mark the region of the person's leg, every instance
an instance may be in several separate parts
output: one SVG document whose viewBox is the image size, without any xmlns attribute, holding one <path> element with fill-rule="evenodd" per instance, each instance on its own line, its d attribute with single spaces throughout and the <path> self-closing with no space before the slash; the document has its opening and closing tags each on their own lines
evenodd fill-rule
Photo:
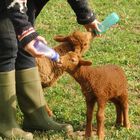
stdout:
<svg viewBox="0 0 140 140">
<path fill-rule="evenodd" d="M 35 65 L 35 62 L 33 57 L 32 57 L 28 54 L 23 51 L 25 50 L 20 49 L 20 51 L 18 54 L 16 62 L 16 88 L 19 105 L 24 115 L 23 127 L 24 129 L 33 130 L 55 130 L 62 131 L 60 130 L 67 131 L 72 131 L 72 125 L 62 124 L 56 122 L 49 116 L 47 111 L 46 108 L 46 102 L 44 97 L 42 88 L 39 74 L 38 69 Z"/>
<path fill-rule="evenodd" d="M 24 114 L 23 128 L 29 130 L 53 130 L 62 131 L 60 130 L 67 131 L 72 131 L 72 127 L 70 125 L 62 124 L 55 122 L 49 115 L 47 111 L 45 98 L 44 97 L 41 85 L 39 73 L 38 75 L 38 69 L 35 67 L 32 68 L 24 69 L 25 70 L 20 70 L 16 72 L 16 77 L 17 85 L 16 83 L 17 91 L 17 98 L 18 96 L 19 105 L 21 109 Z"/>
<path fill-rule="evenodd" d="M 0 136 L 5 137 L 10 139 L 14 138 L 15 140 L 16 138 L 18 139 L 22 138 L 26 140 L 31 140 L 33 139 L 33 135 L 31 133 L 23 131 L 17 123 L 16 120 L 16 107 L 15 80 L 15 62 L 17 50 L 17 43 L 15 34 L 13 26 L 10 20 L 5 16 L 5 18 L 2 19 L 1 17 L 0 22 Z"/>
</svg>

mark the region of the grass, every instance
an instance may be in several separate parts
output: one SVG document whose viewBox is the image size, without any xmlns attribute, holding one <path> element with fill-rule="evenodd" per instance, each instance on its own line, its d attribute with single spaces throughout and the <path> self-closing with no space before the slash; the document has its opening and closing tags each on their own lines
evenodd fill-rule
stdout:
<svg viewBox="0 0 140 140">
<path fill-rule="evenodd" d="M 105 125 L 106 140 L 140 140 L 140 75 L 140 12 L 140 0 L 119 0 L 115 1 L 103 0 L 93 0 L 95 1 L 89 0 L 90 4 L 92 8 L 95 12 L 99 21 L 102 21 L 109 13 L 113 12 L 117 12 L 121 19 L 119 23 L 114 28 L 110 28 L 101 38 L 97 38 L 92 41 L 90 49 L 85 55 L 85 59 L 90 59 L 93 63 L 93 65 L 99 65 L 111 63 L 112 64 L 116 64 L 120 66 L 124 69 L 128 79 L 129 101 L 129 116 L 131 124 L 131 129 L 129 130 L 122 128 L 114 128 L 115 120 L 115 110 L 113 104 L 108 104 L 106 109 L 105 118 L 106 116 Z M 58 122 L 64 122 L 72 124 L 75 130 L 79 130 L 82 129 L 85 121 L 85 102 L 79 86 L 67 73 L 58 80 L 58 82 L 52 87 L 44 89 L 46 99 L 49 105 L 52 109 Z M 36 28 L 40 35 L 44 36 L 48 42 L 50 46 L 54 46 L 58 43 L 53 40 L 53 36 L 59 34 L 66 35 L 72 32 L 77 29 L 84 30 L 83 26 L 77 24 L 74 12 L 71 9 L 67 2 L 64 0 L 59 1 L 55 0 L 51 0 L 44 8 L 41 13 L 37 19 L 36 24 Z M 43 133 L 35 132 L 35 139 L 54 140 L 63 140 L 65 135 L 63 133 L 51 132 Z M 93 123 L 96 123 L 94 119 Z"/>
</svg>

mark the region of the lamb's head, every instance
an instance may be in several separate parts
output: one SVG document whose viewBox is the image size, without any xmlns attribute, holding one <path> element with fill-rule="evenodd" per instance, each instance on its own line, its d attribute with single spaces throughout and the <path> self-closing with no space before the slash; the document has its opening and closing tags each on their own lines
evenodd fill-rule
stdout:
<svg viewBox="0 0 140 140">
<path fill-rule="evenodd" d="M 89 45 L 91 40 L 93 36 L 91 32 L 86 32 L 76 31 L 74 32 L 70 35 L 69 36 L 65 36 L 65 37 L 61 35 L 55 36 L 54 39 L 55 40 L 59 42 L 67 42 L 72 45 L 74 52 L 75 52 L 81 55 L 81 56 L 89 49 Z"/>
<path fill-rule="evenodd" d="M 88 66 L 92 64 L 92 62 L 91 61 L 83 60 L 82 61 L 81 56 L 78 56 L 80 55 L 74 52 L 69 52 L 65 55 L 60 57 L 60 63 L 59 61 L 58 66 L 62 67 L 64 70 L 70 73 L 73 73 L 78 67 L 83 66 Z"/>
<path fill-rule="evenodd" d="M 92 37 L 91 33 L 90 32 L 86 32 L 76 31 L 69 35 L 65 36 L 60 36 L 60 35 L 53 38 L 57 41 L 60 42 L 62 43 L 60 43 L 54 47 L 55 51 L 59 53 L 60 56 L 62 56 L 66 54 L 71 51 L 78 53 L 81 57 L 86 50 L 88 50 L 90 41 Z M 43 87 L 52 86 L 59 78 L 64 72 L 63 68 L 60 67 L 59 69 L 56 64 L 57 63 L 55 63 L 51 61 L 47 58 L 46 57 L 42 57 L 40 58 L 36 58 L 36 62 L 38 67 L 41 79 L 41 83 Z"/>
</svg>

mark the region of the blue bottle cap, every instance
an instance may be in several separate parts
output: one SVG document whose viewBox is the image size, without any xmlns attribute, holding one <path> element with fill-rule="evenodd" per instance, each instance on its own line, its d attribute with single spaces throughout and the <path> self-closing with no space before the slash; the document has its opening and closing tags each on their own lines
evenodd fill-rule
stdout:
<svg viewBox="0 0 140 140">
<path fill-rule="evenodd" d="M 60 62 L 59 61 L 60 56 L 56 51 L 54 58 L 53 56 L 52 61 Z"/>
</svg>

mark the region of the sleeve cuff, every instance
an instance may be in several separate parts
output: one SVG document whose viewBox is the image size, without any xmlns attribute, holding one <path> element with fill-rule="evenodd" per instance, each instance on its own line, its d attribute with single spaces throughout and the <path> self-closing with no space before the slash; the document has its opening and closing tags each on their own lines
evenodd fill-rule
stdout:
<svg viewBox="0 0 140 140">
<path fill-rule="evenodd" d="M 84 25 L 92 22 L 97 18 L 95 16 L 92 12 L 83 18 L 77 18 L 77 22 L 80 24 Z"/>
<path fill-rule="evenodd" d="M 24 31 L 23 31 L 21 35 L 18 35 L 18 39 L 20 44 L 21 44 L 22 47 L 24 47 L 31 41 L 37 37 L 38 35 L 35 31 L 33 27 L 30 27 L 30 28 Z"/>
<path fill-rule="evenodd" d="M 20 43 L 22 47 L 24 47 L 30 42 L 35 39 L 38 35 L 36 32 L 34 32 L 25 37 L 21 40 L 19 40 L 19 44 Z"/>
</svg>

